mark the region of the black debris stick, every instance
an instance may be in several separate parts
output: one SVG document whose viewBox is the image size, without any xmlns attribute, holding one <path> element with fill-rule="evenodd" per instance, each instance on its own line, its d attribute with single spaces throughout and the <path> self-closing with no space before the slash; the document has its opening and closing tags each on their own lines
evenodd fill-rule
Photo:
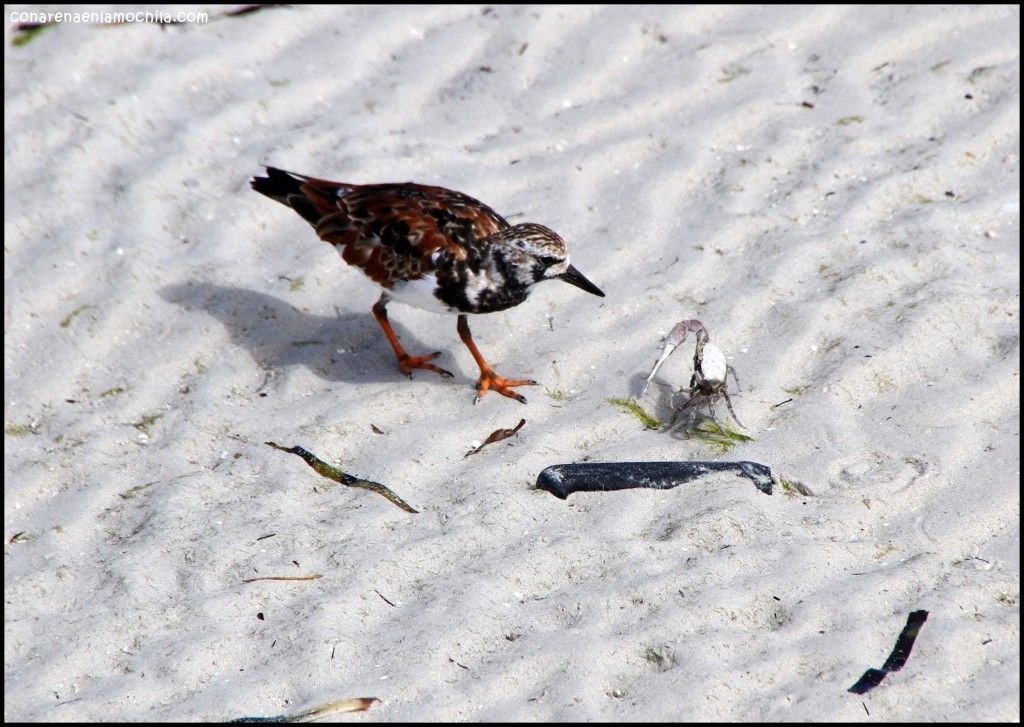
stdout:
<svg viewBox="0 0 1024 727">
<path fill-rule="evenodd" d="M 910 614 L 893 650 L 881 669 L 868 668 L 862 676 L 848 691 L 855 694 L 861 695 L 878 686 L 889 673 L 898 671 L 906 664 L 916 639 L 921 628 L 927 619 L 929 613 L 924 610 L 917 610 Z"/>
<path fill-rule="evenodd" d="M 301 446 L 285 447 L 269 441 L 266 444 L 278 450 L 294 454 L 301 457 L 319 474 L 338 483 L 351 487 L 366 489 L 381 495 L 405 511 L 415 514 L 419 513 L 387 487 L 382 484 L 352 476 L 332 466 L 321 460 Z"/>
<path fill-rule="evenodd" d="M 520 429 L 525 425 L 526 419 L 521 419 L 519 423 L 514 428 L 506 429 L 499 429 L 490 434 L 486 440 L 482 444 L 466 453 L 464 458 L 477 453 L 488 445 L 511 437 L 517 434 Z"/>
<path fill-rule="evenodd" d="M 289 7 L 285 4 L 249 4 L 232 9 L 226 10 L 219 15 L 222 17 L 239 17 L 245 15 L 254 13 L 261 10 L 278 7 Z"/>
<path fill-rule="evenodd" d="M 609 491 L 638 488 L 659 489 L 669 489 L 714 472 L 735 470 L 738 476 L 750 478 L 758 490 L 768 495 L 772 494 L 772 475 L 769 467 L 755 462 L 743 461 L 737 462 L 670 461 L 666 462 L 623 462 L 563 464 L 550 466 L 541 472 L 537 480 L 537 488 L 547 491 L 562 499 L 575 492 Z"/>
</svg>

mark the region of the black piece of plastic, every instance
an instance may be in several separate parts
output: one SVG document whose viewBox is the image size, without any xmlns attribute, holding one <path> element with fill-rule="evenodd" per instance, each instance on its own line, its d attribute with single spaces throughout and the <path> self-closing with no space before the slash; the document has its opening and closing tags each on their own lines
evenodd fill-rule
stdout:
<svg viewBox="0 0 1024 727">
<path fill-rule="evenodd" d="M 537 488 L 547 491 L 562 499 L 575 492 L 609 491 L 638 488 L 657 489 L 669 489 L 714 472 L 727 471 L 736 471 L 737 475 L 751 479 L 759 491 L 772 495 L 772 474 L 767 466 L 753 462 L 668 461 L 664 462 L 622 462 L 562 464 L 550 466 L 541 472 L 537 480 Z"/>
<path fill-rule="evenodd" d="M 899 670 L 906 664 L 918 634 L 928 616 L 928 612 L 924 610 L 918 610 L 910 614 L 893 650 L 881 669 L 869 668 L 862 676 L 848 691 L 857 694 L 863 694 L 878 686 L 888 674 Z"/>
</svg>

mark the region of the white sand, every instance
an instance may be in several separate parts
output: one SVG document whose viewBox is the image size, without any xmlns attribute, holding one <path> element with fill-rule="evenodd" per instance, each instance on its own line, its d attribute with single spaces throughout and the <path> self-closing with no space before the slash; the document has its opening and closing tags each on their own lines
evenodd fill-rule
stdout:
<svg viewBox="0 0 1024 727">
<path fill-rule="evenodd" d="M 5 540 L 5 577 L 5 720 L 198 720 L 287 713 L 348 696 L 381 698 L 360 720 L 1019 720 L 1019 583 L 1019 11 L 1016 7 L 772 8 L 290 8 L 187 27 L 62 25 L 12 48 L 9 7 L 5 71 Z M 472 405 L 475 368 L 450 319 L 395 305 L 390 314 L 411 353 L 442 349 L 454 381 L 421 372 L 405 381 L 369 310 L 379 290 L 313 234 L 298 216 L 248 189 L 263 163 L 350 182 L 436 182 L 475 195 L 516 220 L 549 224 L 568 240 L 576 266 L 608 293 L 602 301 L 564 284 L 544 283 L 523 306 L 472 321 L 478 344 L 500 374 L 540 379 L 526 406 L 493 394 Z M 674 321 L 700 317 L 741 377 L 736 410 L 755 440 L 722 455 L 705 443 L 645 429 L 605 400 L 637 392 Z M 740 459 L 758 461 L 809 486 L 817 496 L 762 495 L 741 478 L 719 477 L 663 492 L 578 493 L 565 502 L 532 488 L 541 468 L 582 460 Z M 265 440 L 301 445 L 350 472 L 386 483 L 423 512 L 411 516 L 371 492 L 328 485 L 298 458 L 266 447 Z M 868 667 L 882 666 L 911 610 L 931 612 L 907 665 L 863 698 L 845 692 Z M 463 459 L 471 444 L 525 417 L 519 437 Z M 658 376 L 675 387 L 688 382 L 692 338 Z M 316 574 L 320 581 L 241 583 L 243 577 Z M 644 406 L 665 415 L 656 386 Z"/>
</svg>

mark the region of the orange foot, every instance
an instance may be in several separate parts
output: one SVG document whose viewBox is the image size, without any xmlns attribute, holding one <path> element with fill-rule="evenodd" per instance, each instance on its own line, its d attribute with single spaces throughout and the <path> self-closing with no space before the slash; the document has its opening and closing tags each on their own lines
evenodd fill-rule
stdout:
<svg viewBox="0 0 1024 727">
<path fill-rule="evenodd" d="M 486 392 L 492 389 L 504 396 L 515 399 L 522 403 L 528 402 L 525 397 L 512 390 L 512 387 L 527 385 L 537 385 L 537 381 L 525 379 L 519 380 L 511 380 L 500 377 L 490 370 L 481 371 L 481 375 L 476 384 L 478 393 L 473 402 L 475 403 L 479 402 Z"/>
<path fill-rule="evenodd" d="M 441 355 L 441 351 L 433 353 L 419 356 L 410 356 L 406 354 L 398 356 L 398 363 L 401 373 L 411 378 L 413 369 L 424 369 L 433 371 L 446 378 L 450 378 L 454 375 L 446 370 L 427 362 Z"/>
</svg>

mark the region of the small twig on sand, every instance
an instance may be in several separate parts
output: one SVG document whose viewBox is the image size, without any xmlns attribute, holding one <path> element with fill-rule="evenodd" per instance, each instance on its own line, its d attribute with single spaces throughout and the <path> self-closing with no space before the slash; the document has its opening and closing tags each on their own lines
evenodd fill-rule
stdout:
<svg viewBox="0 0 1024 727">
<path fill-rule="evenodd" d="M 499 429 L 493 432 L 482 444 L 466 453 L 464 458 L 477 453 L 488 445 L 511 437 L 517 434 L 520 429 L 525 425 L 526 419 L 521 419 L 519 423 L 514 428 L 508 429 Z"/>
<path fill-rule="evenodd" d="M 319 579 L 323 577 L 321 574 L 312 574 L 314 575 L 298 576 L 272 576 L 243 579 L 242 583 L 250 583 L 258 581 L 306 581 Z"/>
</svg>

